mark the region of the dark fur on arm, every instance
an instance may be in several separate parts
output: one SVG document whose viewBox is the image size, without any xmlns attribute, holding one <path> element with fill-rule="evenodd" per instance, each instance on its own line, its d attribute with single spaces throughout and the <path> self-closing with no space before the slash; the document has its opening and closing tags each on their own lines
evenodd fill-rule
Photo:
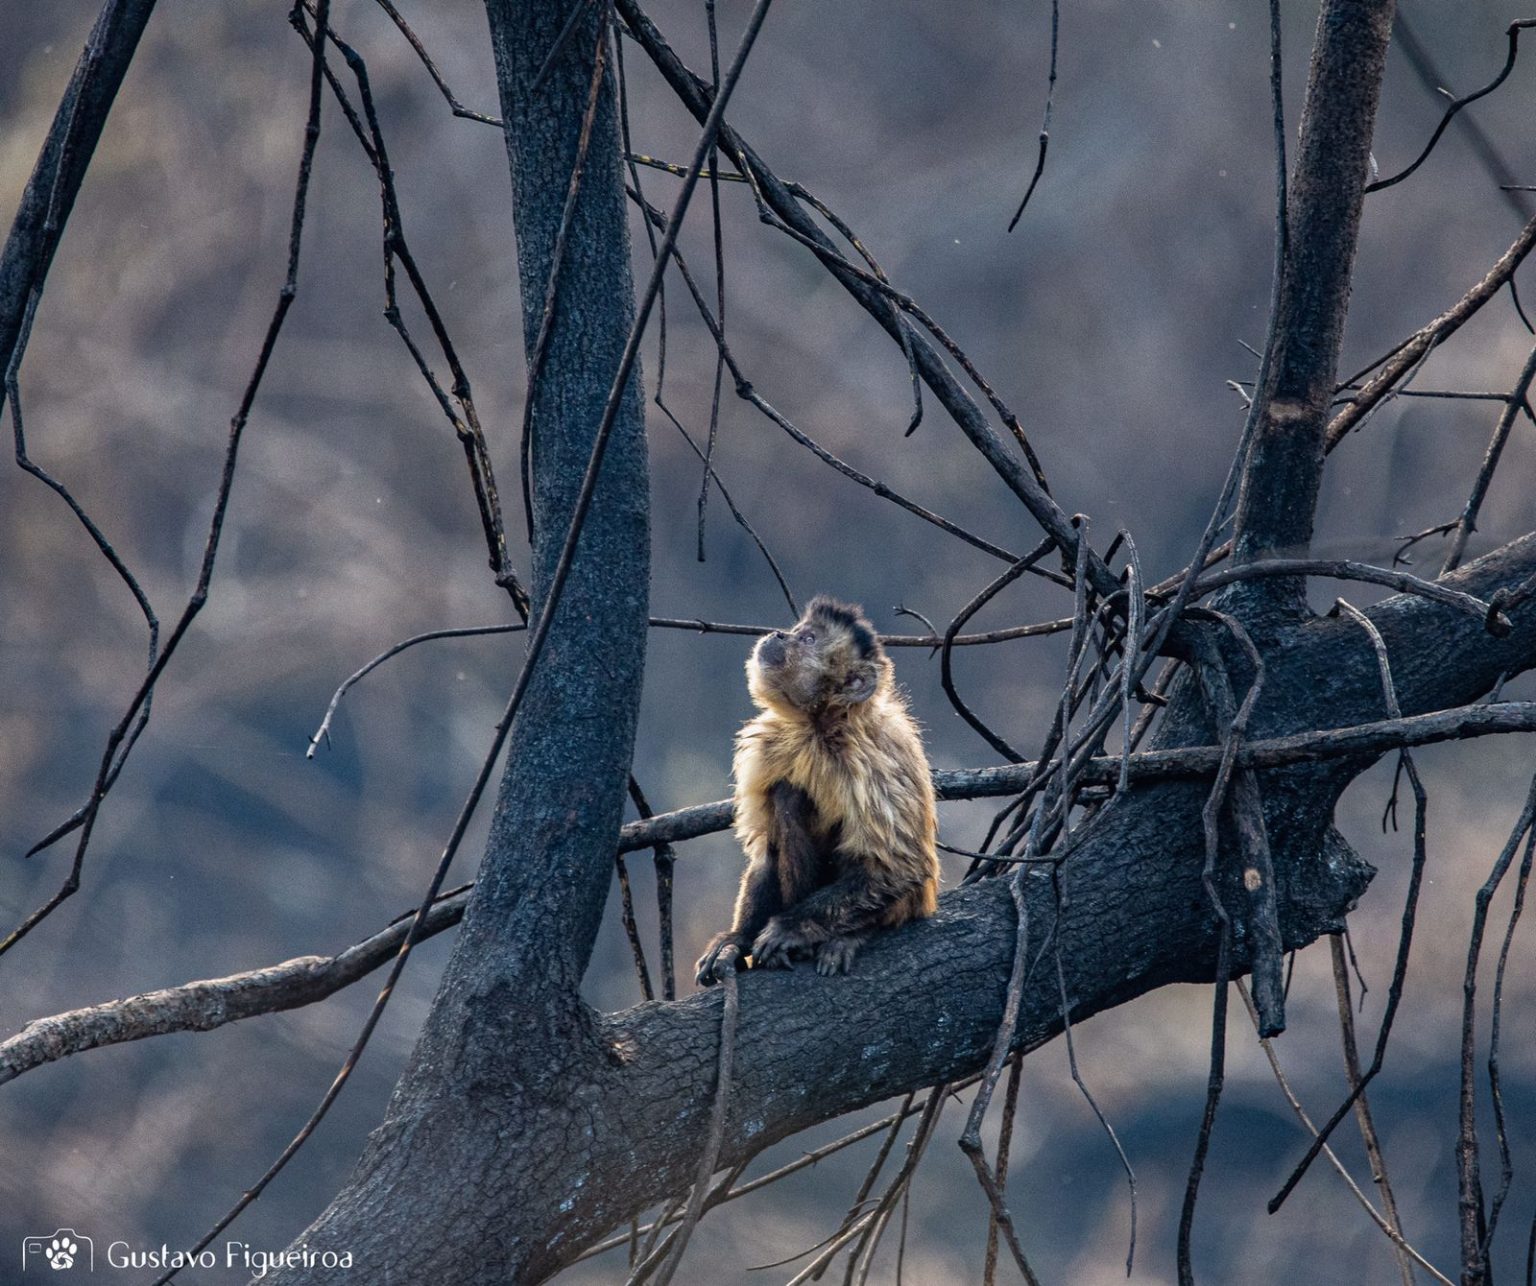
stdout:
<svg viewBox="0 0 1536 1286">
<path fill-rule="evenodd" d="M 726 972 L 740 968 L 744 955 L 776 914 L 796 903 L 818 886 L 825 863 L 811 830 L 815 812 L 807 793 L 782 781 L 771 788 L 772 818 L 765 861 L 751 863 L 741 885 L 732 928 L 715 936 L 698 962 L 697 983 L 708 986 L 721 980 Z"/>
</svg>

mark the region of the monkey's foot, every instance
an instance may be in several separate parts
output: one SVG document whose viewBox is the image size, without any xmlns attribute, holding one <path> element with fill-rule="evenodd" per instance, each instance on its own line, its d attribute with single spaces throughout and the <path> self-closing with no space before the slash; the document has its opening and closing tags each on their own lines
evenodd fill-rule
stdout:
<svg viewBox="0 0 1536 1286">
<path fill-rule="evenodd" d="M 696 981 L 699 986 L 710 986 L 723 981 L 728 973 L 736 972 L 741 968 L 744 954 L 744 944 L 735 934 L 722 933 L 713 940 L 697 963 Z"/>
<path fill-rule="evenodd" d="M 755 968 L 781 969 L 790 968 L 796 956 L 804 956 L 808 945 L 803 935 L 782 917 L 774 916 L 753 943 L 751 954 Z"/>
<path fill-rule="evenodd" d="M 834 937 L 821 945 L 816 952 L 816 968 L 819 975 L 826 976 L 847 973 L 864 939 L 856 937 Z"/>
</svg>

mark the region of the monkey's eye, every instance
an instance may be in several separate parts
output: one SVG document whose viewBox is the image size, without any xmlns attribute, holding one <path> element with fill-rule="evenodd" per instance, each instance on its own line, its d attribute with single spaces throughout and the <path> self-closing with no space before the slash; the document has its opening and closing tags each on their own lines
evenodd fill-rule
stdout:
<svg viewBox="0 0 1536 1286">
<path fill-rule="evenodd" d="M 810 630 L 803 630 L 799 636 L 801 641 L 808 644 L 813 644 L 816 640 L 816 635 L 814 631 Z"/>
</svg>

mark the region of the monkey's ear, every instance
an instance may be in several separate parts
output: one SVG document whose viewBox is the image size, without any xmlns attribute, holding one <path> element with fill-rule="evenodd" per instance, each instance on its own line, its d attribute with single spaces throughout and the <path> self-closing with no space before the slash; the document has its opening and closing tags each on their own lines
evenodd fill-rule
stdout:
<svg viewBox="0 0 1536 1286">
<path fill-rule="evenodd" d="M 848 704 L 856 704 L 868 700 L 874 693 L 878 685 L 878 671 L 874 665 L 859 665 L 852 670 L 845 682 L 842 694 L 843 700 Z"/>
</svg>

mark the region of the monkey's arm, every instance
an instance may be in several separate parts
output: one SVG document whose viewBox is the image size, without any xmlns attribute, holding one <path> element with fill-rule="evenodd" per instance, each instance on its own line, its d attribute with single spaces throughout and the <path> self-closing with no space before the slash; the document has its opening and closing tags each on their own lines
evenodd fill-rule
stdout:
<svg viewBox="0 0 1536 1286">
<path fill-rule="evenodd" d="M 715 936 L 698 962 L 697 982 L 707 986 L 721 980 L 725 973 L 739 968 L 751 945 L 773 916 L 815 887 L 820 859 L 811 829 L 815 809 L 805 792 L 780 780 L 764 792 L 765 799 L 754 801 L 763 814 L 761 822 L 747 837 L 749 860 L 738 894 L 732 928 Z"/>
<path fill-rule="evenodd" d="M 726 974 L 739 969 L 756 934 L 783 905 L 772 863 L 766 858 L 750 860 L 740 886 L 732 928 L 717 934 L 709 943 L 697 963 L 696 982 L 702 986 L 709 986 L 723 980 Z"/>
</svg>

